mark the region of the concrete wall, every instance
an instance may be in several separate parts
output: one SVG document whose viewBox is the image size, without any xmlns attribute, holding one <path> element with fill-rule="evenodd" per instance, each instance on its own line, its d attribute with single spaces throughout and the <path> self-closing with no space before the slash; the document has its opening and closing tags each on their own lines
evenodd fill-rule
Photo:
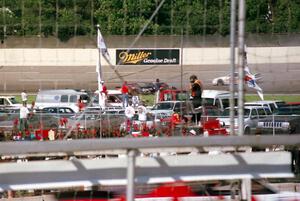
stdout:
<svg viewBox="0 0 300 201">
<path fill-rule="evenodd" d="M 34 92 L 40 89 L 75 88 L 97 89 L 97 77 L 95 71 L 98 55 L 95 36 L 89 37 L 75 37 L 65 43 L 59 41 L 53 37 L 46 38 L 30 37 L 17 38 L 9 37 L 0 46 L 0 92 L 13 92 L 25 89 Z M 188 77 L 193 73 L 204 82 L 206 88 L 215 88 L 211 83 L 215 77 L 226 75 L 230 73 L 229 58 L 229 38 L 218 36 L 186 36 L 182 38 L 178 36 L 143 36 L 134 44 L 132 44 L 136 36 L 104 36 L 113 64 L 115 64 L 115 49 L 131 47 L 136 48 L 181 48 L 181 43 L 183 50 L 183 65 L 171 66 L 148 65 L 144 66 L 108 66 L 104 60 L 101 61 L 102 65 L 103 77 L 110 88 L 118 86 L 122 83 L 114 71 L 117 70 L 122 77 L 129 82 L 144 81 L 153 81 L 157 78 L 177 87 L 188 88 Z M 246 39 L 248 55 L 248 62 L 252 73 L 262 73 L 263 81 L 260 85 L 266 93 L 300 93 L 300 34 L 291 35 L 247 35 Z M 221 89 L 229 89 L 225 87 Z"/>
<path fill-rule="evenodd" d="M 97 49 L 85 48 L 87 49 L 82 49 L 40 48 L 26 48 L 22 49 L 14 48 L 8 48 L 0 50 L 0 62 L 1 66 L 96 66 L 98 55 Z M 296 46 L 294 47 L 251 47 L 247 48 L 248 54 L 248 63 L 256 64 L 287 63 L 300 63 L 300 46 Z M 230 53 L 229 48 L 183 48 L 183 65 L 205 65 L 207 64 L 212 65 L 216 64 L 219 65 L 224 64 L 228 65 L 230 62 Z M 109 50 L 112 63 L 116 65 L 116 51 L 114 48 Z M 103 58 L 100 62 L 104 65 L 108 65 Z"/>
</svg>

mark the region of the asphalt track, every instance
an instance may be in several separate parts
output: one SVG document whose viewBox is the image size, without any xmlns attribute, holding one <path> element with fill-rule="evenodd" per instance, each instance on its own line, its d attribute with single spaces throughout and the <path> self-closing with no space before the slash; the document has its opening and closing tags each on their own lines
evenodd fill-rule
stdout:
<svg viewBox="0 0 300 201">
<path fill-rule="evenodd" d="M 6 67 L 0 68 L 0 91 L 3 93 L 15 92 L 25 89 L 29 92 L 36 92 L 40 89 L 51 89 L 70 88 L 95 90 L 97 87 L 97 78 L 95 70 L 95 66 L 48 66 L 36 67 L 38 66 Z M 117 66 L 116 68 L 121 75 L 123 79 L 129 82 L 154 81 L 157 77 L 162 81 L 179 88 L 187 89 L 188 85 L 189 76 L 193 74 L 197 75 L 202 81 L 207 89 L 228 89 L 228 87 L 222 87 L 212 86 L 212 79 L 219 76 L 223 76 L 230 73 L 230 69 L 228 65 L 218 65 L 168 66 Z M 281 93 L 285 94 L 294 93 L 300 93 L 300 63 L 279 64 L 268 63 L 266 64 L 249 64 L 252 73 L 260 73 L 262 76 L 262 83 L 259 84 L 265 93 Z M 121 85 L 121 81 L 114 72 L 110 66 L 103 66 L 103 76 L 109 88 L 113 88 Z M 247 92 L 255 92 L 254 90 L 246 88 Z"/>
</svg>

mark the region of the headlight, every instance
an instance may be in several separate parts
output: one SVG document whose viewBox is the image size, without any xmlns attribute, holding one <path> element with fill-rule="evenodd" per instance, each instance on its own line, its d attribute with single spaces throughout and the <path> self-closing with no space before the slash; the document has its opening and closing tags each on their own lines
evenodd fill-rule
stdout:
<svg viewBox="0 0 300 201">
<path fill-rule="evenodd" d="M 289 122 L 283 122 L 282 125 L 283 128 L 289 128 L 290 124 Z"/>
<path fill-rule="evenodd" d="M 263 127 L 264 123 L 262 122 L 258 122 L 258 127 Z"/>
</svg>

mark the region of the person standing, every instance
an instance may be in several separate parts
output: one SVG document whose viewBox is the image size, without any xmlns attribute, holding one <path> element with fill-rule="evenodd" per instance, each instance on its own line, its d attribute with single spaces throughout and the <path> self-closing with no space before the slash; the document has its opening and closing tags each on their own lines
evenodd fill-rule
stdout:
<svg viewBox="0 0 300 201">
<path fill-rule="evenodd" d="M 129 98 L 129 94 L 128 96 L 129 92 L 129 89 L 127 85 L 127 81 L 124 81 L 121 89 L 122 97 L 123 104 L 123 108 L 126 108 L 128 106 Z"/>
<path fill-rule="evenodd" d="M 154 84 L 156 93 L 160 88 L 161 84 L 159 78 L 157 78 L 155 83 Z"/>
<path fill-rule="evenodd" d="M 26 104 L 27 106 L 27 95 L 26 90 L 23 90 L 21 93 L 21 98 L 23 105 Z"/>
<path fill-rule="evenodd" d="M 200 107 L 202 104 L 202 96 L 203 86 L 201 81 L 199 80 L 198 79 L 196 75 L 191 75 L 190 78 L 190 83 L 191 97 L 192 103 L 193 101 L 194 108 Z"/>
<path fill-rule="evenodd" d="M 159 78 L 157 78 L 155 84 L 154 82 L 155 90 L 155 103 L 159 102 L 160 90 L 161 84 Z"/>
<path fill-rule="evenodd" d="M 108 91 L 106 86 L 104 82 L 105 81 L 101 81 L 102 85 L 102 91 L 101 92 L 105 94 L 107 96 L 108 95 Z"/>
<path fill-rule="evenodd" d="M 104 81 L 101 81 L 102 87 L 102 89 L 99 95 L 99 98 L 101 98 L 100 105 L 102 109 L 105 109 L 106 105 L 106 102 L 108 93 L 106 85 L 105 86 Z"/>
<path fill-rule="evenodd" d="M 132 96 L 132 104 L 134 108 L 137 108 L 139 105 L 140 101 L 138 93 L 136 89 L 133 89 L 131 94 Z"/>
<path fill-rule="evenodd" d="M 20 131 L 21 131 L 23 136 L 21 137 L 25 137 L 25 131 L 29 130 L 28 129 L 28 124 L 27 119 L 30 112 L 29 111 L 26 104 L 27 103 L 23 104 L 21 108 L 20 109 Z"/>
<path fill-rule="evenodd" d="M 82 112 L 84 109 L 85 105 L 81 99 L 80 97 L 78 100 L 78 105 L 77 103 L 79 111 L 80 112 Z"/>
</svg>

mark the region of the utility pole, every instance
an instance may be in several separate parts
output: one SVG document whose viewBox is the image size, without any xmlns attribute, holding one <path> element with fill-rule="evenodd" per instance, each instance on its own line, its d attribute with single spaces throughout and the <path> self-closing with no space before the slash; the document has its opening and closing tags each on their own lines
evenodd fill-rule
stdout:
<svg viewBox="0 0 300 201">
<path fill-rule="evenodd" d="M 244 72 L 245 60 L 244 53 L 245 53 L 244 49 L 245 43 L 245 12 L 246 8 L 245 7 L 246 5 L 245 0 L 239 0 L 239 5 L 238 26 L 238 75 L 239 73 L 238 80 L 238 135 L 243 137 L 244 133 Z"/>
<path fill-rule="evenodd" d="M 231 25 L 230 34 L 230 58 L 231 72 L 230 91 L 230 135 L 235 135 L 235 129 L 234 131 L 235 123 L 235 108 L 234 110 L 235 104 L 235 96 L 234 98 L 235 92 L 235 86 L 236 82 L 235 77 L 235 54 L 236 36 L 235 31 L 236 33 L 236 0 L 231 0 L 231 18 L 230 27 Z"/>
</svg>

